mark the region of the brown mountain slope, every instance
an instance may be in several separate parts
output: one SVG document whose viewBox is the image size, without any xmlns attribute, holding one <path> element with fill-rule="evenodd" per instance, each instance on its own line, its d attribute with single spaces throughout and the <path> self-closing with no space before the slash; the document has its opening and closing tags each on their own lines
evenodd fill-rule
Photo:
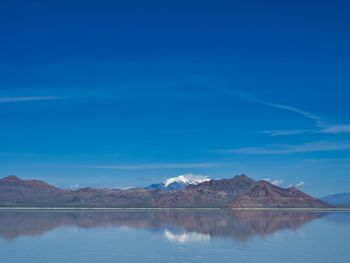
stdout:
<svg viewBox="0 0 350 263">
<path fill-rule="evenodd" d="M 322 208 L 329 207 L 329 205 L 322 201 L 316 199 L 298 190 L 297 188 L 293 187 L 285 189 L 271 184 L 265 181 L 258 181 L 244 194 L 235 199 L 230 205 L 230 207 L 241 208 L 311 208 Z"/>
<path fill-rule="evenodd" d="M 36 180 L 22 180 L 15 176 L 8 176 L 0 180 L 0 205 L 5 206 L 38 205 L 49 205 L 59 203 L 64 203 L 70 200 L 72 197 L 69 191 L 64 190 L 57 188 L 42 181 Z"/>
</svg>

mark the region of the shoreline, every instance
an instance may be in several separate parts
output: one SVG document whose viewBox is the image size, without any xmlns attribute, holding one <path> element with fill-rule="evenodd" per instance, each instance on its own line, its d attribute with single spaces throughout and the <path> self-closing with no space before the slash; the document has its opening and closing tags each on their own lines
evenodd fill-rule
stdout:
<svg viewBox="0 0 350 263">
<path fill-rule="evenodd" d="M 144 211 L 175 210 L 197 210 L 195 211 L 204 210 L 221 210 L 244 211 L 293 211 L 298 212 L 296 211 L 313 212 L 350 212 L 350 208 L 121 208 L 99 207 L 0 207 L 0 211 L 26 211 L 24 210 L 33 211 L 90 211 Z"/>
</svg>

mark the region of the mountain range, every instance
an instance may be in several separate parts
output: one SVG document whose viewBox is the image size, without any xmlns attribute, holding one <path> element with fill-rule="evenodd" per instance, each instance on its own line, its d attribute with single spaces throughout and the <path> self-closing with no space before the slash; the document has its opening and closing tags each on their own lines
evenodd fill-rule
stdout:
<svg viewBox="0 0 350 263">
<path fill-rule="evenodd" d="M 332 205 L 312 197 L 302 192 L 295 187 L 285 188 L 279 187 L 263 180 L 259 181 L 254 180 L 245 175 L 239 175 L 230 179 L 210 180 L 205 179 L 201 182 L 195 182 L 195 184 L 189 184 L 182 182 L 183 186 L 176 190 L 169 191 L 162 189 L 146 187 L 147 188 L 134 188 L 125 190 L 113 189 L 106 189 L 84 188 L 77 190 L 71 190 L 61 189 L 42 181 L 36 180 L 23 180 L 15 176 L 10 176 L 0 179 L 0 206 L 5 207 L 98 207 L 108 208 L 110 207 L 121 208 L 330 208 Z M 164 186 L 169 187 L 173 182 Z"/>
</svg>

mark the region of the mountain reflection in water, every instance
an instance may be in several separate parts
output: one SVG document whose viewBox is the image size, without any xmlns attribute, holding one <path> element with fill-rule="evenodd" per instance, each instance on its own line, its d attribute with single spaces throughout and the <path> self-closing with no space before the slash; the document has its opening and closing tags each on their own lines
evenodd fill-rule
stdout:
<svg viewBox="0 0 350 263">
<path fill-rule="evenodd" d="M 0 237 L 6 239 L 13 239 L 23 236 L 34 236 L 41 235 L 56 228 L 70 226 L 87 229 L 91 228 L 126 227 L 134 229 L 145 229 L 163 231 L 165 239 L 182 243 L 193 241 L 207 241 L 214 237 L 218 237 L 231 238 L 240 241 L 245 241 L 257 236 L 267 236 L 278 231 L 285 229 L 290 229 L 295 230 L 304 224 L 308 222 L 326 215 L 326 213 L 318 212 L 294 211 L 266 211 L 218 210 L 158 210 L 154 211 L 0 211 Z"/>
</svg>

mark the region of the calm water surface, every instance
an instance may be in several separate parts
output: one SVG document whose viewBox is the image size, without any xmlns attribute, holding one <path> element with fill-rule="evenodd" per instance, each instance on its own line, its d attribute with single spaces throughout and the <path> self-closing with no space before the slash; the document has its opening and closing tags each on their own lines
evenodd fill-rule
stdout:
<svg viewBox="0 0 350 263">
<path fill-rule="evenodd" d="M 77 263 L 120 262 L 217 262 L 265 262 L 269 263 L 294 262 L 316 263 L 325 262 L 350 263 L 350 213 L 342 212 L 327 213 L 323 212 L 259 211 L 239 211 L 217 210 L 208 211 L 168 210 L 166 211 L 6 211 L 0 211 L 0 263 L 52 263 L 73 262 Z"/>
</svg>

